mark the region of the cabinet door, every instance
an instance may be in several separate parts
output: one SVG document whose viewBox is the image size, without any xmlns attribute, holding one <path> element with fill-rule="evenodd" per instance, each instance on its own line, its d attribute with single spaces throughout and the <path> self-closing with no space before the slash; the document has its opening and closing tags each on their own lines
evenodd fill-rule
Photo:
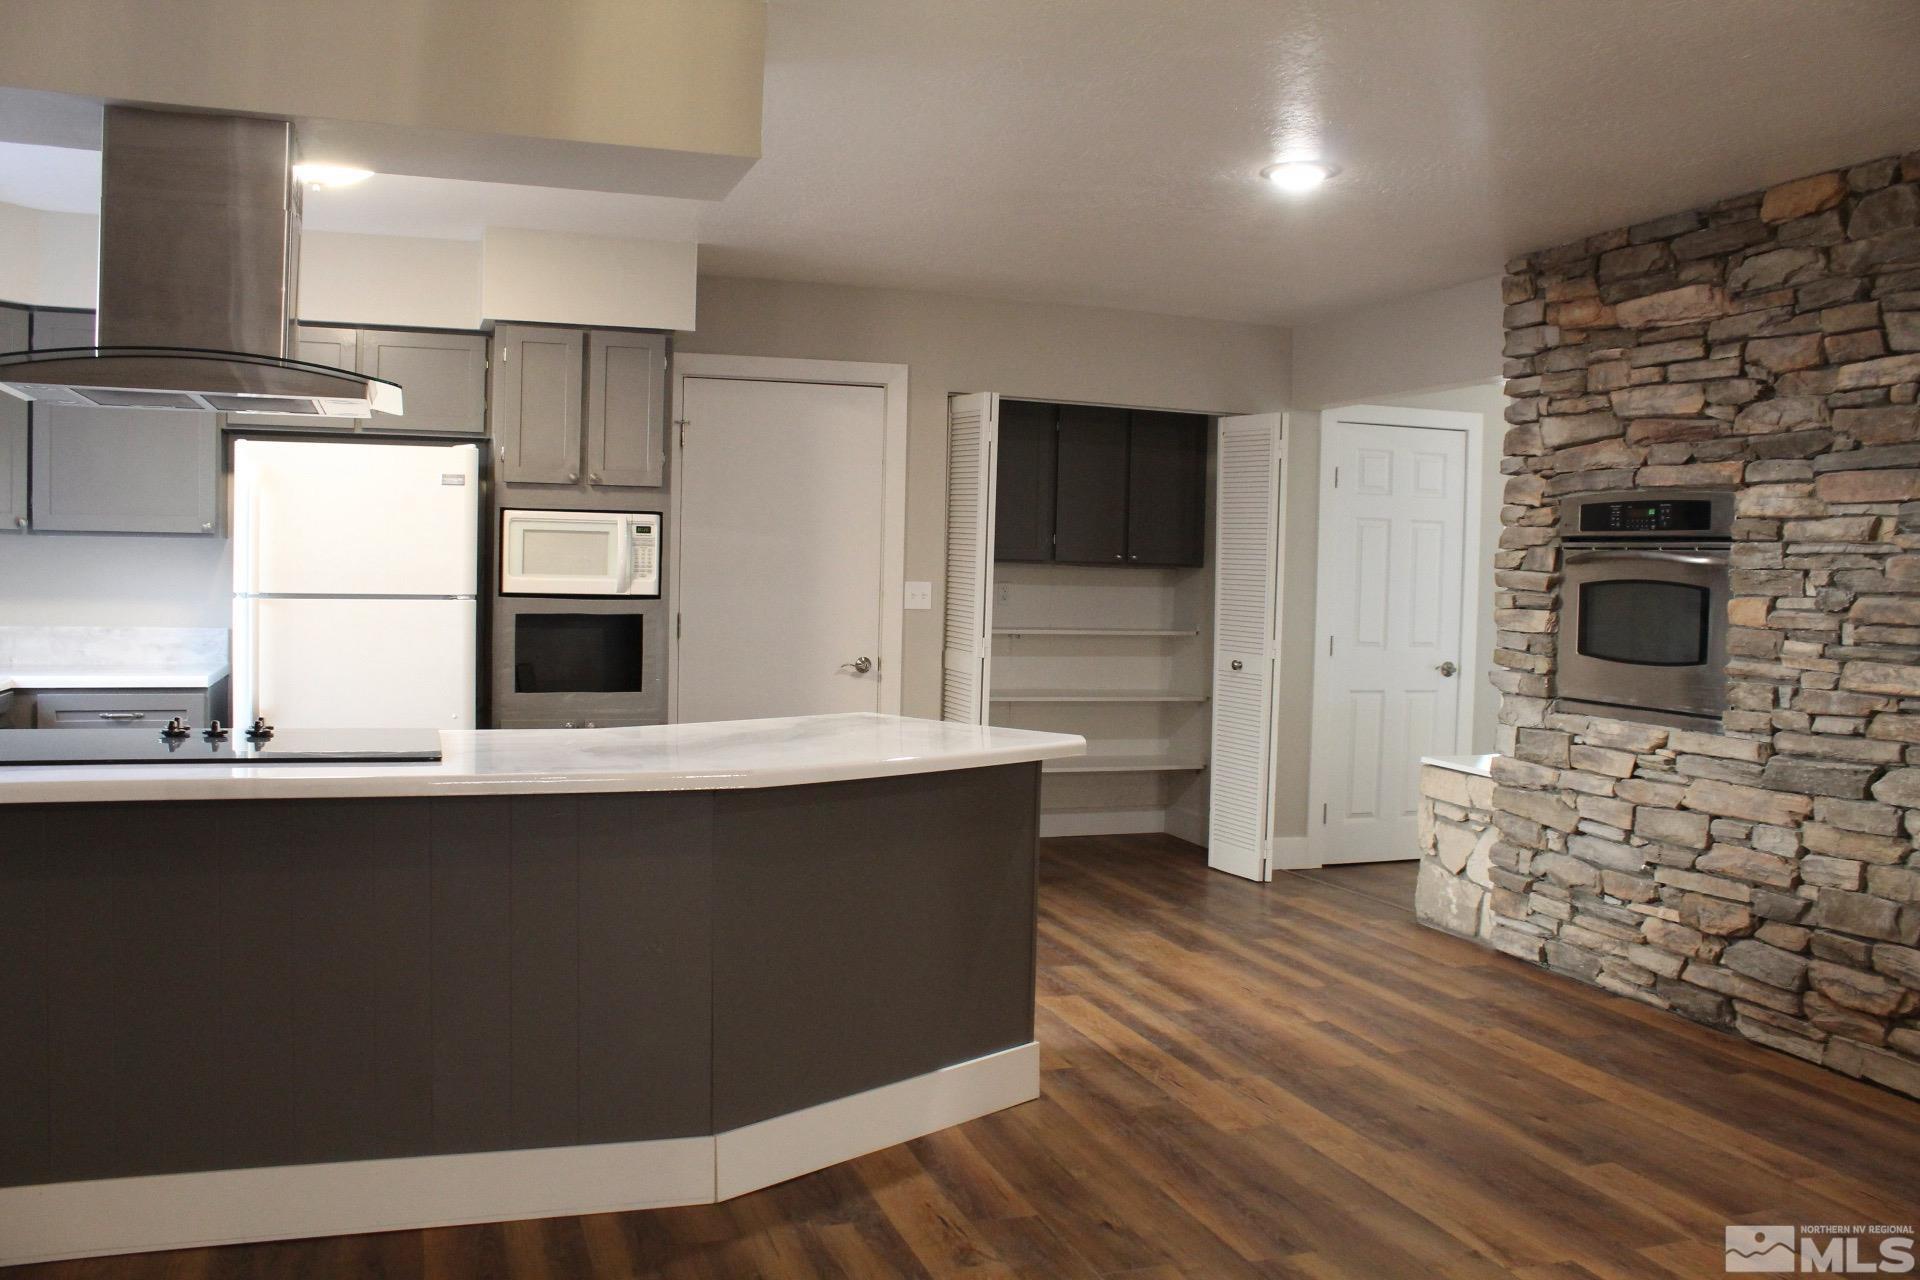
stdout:
<svg viewBox="0 0 1920 1280">
<path fill-rule="evenodd" d="M 404 413 L 397 415 L 376 414 L 360 424 L 368 431 L 469 435 L 486 433 L 487 339 L 483 334 L 380 330 L 360 330 L 356 370 L 401 385 Z"/>
<path fill-rule="evenodd" d="M 665 443 L 665 335 L 639 333 L 595 332 L 588 335 L 587 466 L 589 483 L 598 486 L 657 486 L 663 484 Z"/>
<path fill-rule="evenodd" d="M 1208 421 L 1204 416 L 1159 412 L 1135 411 L 1130 412 L 1127 521 L 1127 558 L 1130 565 L 1200 566 L 1204 559 L 1207 435 Z"/>
<path fill-rule="evenodd" d="M 92 347 L 95 341 L 94 324 L 94 313 L 90 311 L 69 311 L 37 310 L 32 313 L 32 349 L 39 350 Z"/>
<path fill-rule="evenodd" d="M 1054 560 L 1090 564 L 1122 564 L 1126 562 L 1128 414 L 1124 409 L 1082 406 L 1060 406 L 1058 424 Z"/>
<path fill-rule="evenodd" d="M 43 530 L 94 532 L 211 534 L 217 531 L 217 479 L 219 467 L 219 415 L 205 413 L 127 409 L 39 408 L 32 417 L 32 506 L 34 527 Z"/>
<path fill-rule="evenodd" d="M 566 484 L 579 480 L 582 452 L 582 375 L 584 339 L 579 331 L 511 326 L 496 329 L 493 374 L 492 425 L 500 478 L 507 483 Z"/>
<path fill-rule="evenodd" d="M 296 328 L 294 357 L 299 360 L 334 368 L 353 370 L 356 366 L 359 333 L 358 329 L 301 324 Z M 287 428 L 309 431 L 353 431 L 360 425 L 356 419 L 293 414 L 229 414 L 229 425 L 236 429 Z"/>
<path fill-rule="evenodd" d="M 204 727 L 211 718 L 208 693 L 204 690 L 142 690 L 138 691 L 42 692 L 35 694 L 35 727 L 41 729 L 90 728 L 129 728 L 153 731 L 177 717 L 196 727 Z"/>
<path fill-rule="evenodd" d="M 1000 407 L 994 524 L 994 556 L 997 561 L 1044 562 L 1054 559 L 1055 462 L 1057 406 L 1002 399 Z"/>
<path fill-rule="evenodd" d="M 29 403 L 0 392 L 0 531 L 13 531 L 27 527 L 28 521 Z M 29 317 L 26 311 L 13 308 L 0 308 L 0 351 L 12 352 L 29 348 Z"/>
</svg>

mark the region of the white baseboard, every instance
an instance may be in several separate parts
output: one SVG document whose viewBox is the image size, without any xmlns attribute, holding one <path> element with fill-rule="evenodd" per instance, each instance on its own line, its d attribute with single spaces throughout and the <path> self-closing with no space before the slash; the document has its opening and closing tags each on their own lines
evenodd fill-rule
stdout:
<svg viewBox="0 0 1920 1280">
<path fill-rule="evenodd" d="M 612 1144 L 316 1164 L 71 1182 L 0 1189 L 0 1266 L 56 1259 L 462 1224 L 596 1213 L 713 1202 L 715 1159 L 711 1136 Z"/>
<path fill-rule="evenodd" d="M 1043 811 L 1040 816 L 1040 834 L 1042 838 L 1079 836 L 1159 833 L 1167 830 L 1168 810 L 1157 808 L 1133 809 Z"/>
<path fill-rule="evenodd" d="M 1040 1065 L 1038 1043 L 1031 1042 L 990 1055 L 720 1134 L 716 1140 L 716 1198 L 725 1200 L 1039 1097 Z"/>
<path fill-rule="evenodd" d="M 1030 1043 L 718 1135 L 612 1144 L 331 1163 L 84 1181 L 0 1189 L 0 1267 L 69 1258 L 714 1203 L 1039 1097 L 1039 1046 Z"/>
</svg>

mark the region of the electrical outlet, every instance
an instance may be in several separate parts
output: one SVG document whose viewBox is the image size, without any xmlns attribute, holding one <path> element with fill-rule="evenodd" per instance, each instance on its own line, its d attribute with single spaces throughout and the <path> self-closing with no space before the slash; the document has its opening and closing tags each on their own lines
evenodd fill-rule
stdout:
<svg viewBox="0 0 1920 1280">
<path fill-rule="evenodd" d="M 932 584 L 928 581 L 907 581 L 904 585 L 904 607 L 909 610 L 930 610 L 932 606 Z"/>
<path fill-rule="evenodd" d="M 1010 587 L 1006 584 L 996 584 L 996 603 L 1000 604 L 1004 604 L 1008 603 L 1010 596 Z"/>
</svg>

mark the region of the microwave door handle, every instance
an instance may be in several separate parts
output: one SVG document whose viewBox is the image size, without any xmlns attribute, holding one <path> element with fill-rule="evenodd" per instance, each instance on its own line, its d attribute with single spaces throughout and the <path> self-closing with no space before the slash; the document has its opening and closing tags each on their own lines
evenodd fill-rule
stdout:
<svg viewBox="0 0 1920 1280">
<path fill-rule="evenodd" d="M 1568 564 L 1584 564 L 1608 562 L 1657 560 L 1672 563 L 1699 566 L 1724 565 L 1727 561 L 1725 556 L 1658 551 L 1575 550 L 1567 553 Z"/>
</svg>

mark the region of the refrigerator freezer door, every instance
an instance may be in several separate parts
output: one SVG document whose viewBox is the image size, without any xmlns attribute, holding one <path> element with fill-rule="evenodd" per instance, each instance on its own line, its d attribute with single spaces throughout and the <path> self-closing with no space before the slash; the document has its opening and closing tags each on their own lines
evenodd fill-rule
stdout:
<svg viewBox="0 0 1920 1280">
<path fill-rule="evenodd" d="M 235 722 L 245 726 L 257 715 L 282 728 L 401 728 L 468 729 L 475 727 L 475 659 L 477 603 L 471 600 L 241 599 L 235 600 Z"/>
<path fill-rule="evenodd" d="M 474 445 L 432 446 L 241 440 L 234 447 L 235 592 L 243 595 L 470 596 L 476 593 L 478 520 L 478 453 Z"/>
</svg>

